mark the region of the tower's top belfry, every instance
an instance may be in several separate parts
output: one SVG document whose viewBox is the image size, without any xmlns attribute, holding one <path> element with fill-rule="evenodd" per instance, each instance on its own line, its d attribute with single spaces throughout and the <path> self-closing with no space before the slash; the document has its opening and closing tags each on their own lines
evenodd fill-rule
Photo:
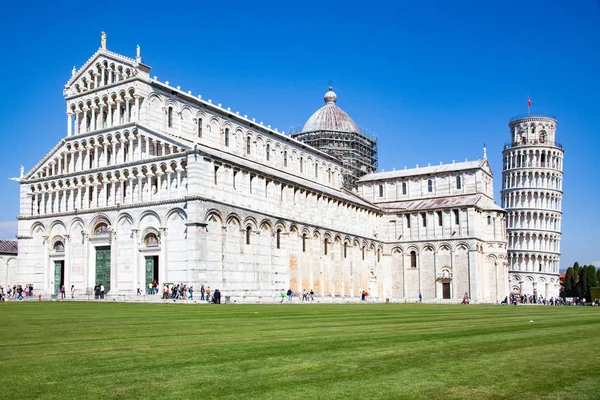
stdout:
<svg viewBox="0 0 600 400">
<path fill-rule="evenodd" d="M 512 137 L 512 145 L 532 145 L 536 144 L 549 145 L 554 145 L 555 141 L 557 120 L 554 116 L 538 114 L 540 115 L 523 115 L 512 118 L 509 123 Z"/>
</svg>

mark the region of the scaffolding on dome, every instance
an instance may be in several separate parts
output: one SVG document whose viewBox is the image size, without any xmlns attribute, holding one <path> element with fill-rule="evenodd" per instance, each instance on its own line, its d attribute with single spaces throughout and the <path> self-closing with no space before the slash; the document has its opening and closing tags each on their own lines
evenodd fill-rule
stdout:
<svg viewBox="0 0 600 400">
<path fill-rule="evenodd" d="M 351 190 L 355 188 L 357 180 L 364 175 L 377 171 L 378 164 L 377 147 L 377 139 L 376 135 L 360 127 L 360 133 L 354 132 L 324 131 L 302 132 L 300 127 L 296 128 L 292 127 L 289 131 L 291 137 L 315 148 L 334 156 L 342 162 L 344 169 L 343 177 L 344 179 L 343 186 Z"/>
</svg>

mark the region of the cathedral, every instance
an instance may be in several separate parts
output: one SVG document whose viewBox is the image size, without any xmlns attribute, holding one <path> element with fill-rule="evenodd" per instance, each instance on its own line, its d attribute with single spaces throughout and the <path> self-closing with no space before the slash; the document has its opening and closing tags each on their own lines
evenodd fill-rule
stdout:
<svg viewBox="0 0 600 400">
<path fill-rule="evenodd" d="M 493 175 L 486 157 L 477 160 L 377 173 L 376 145 L 337 104 L 337 96 L 332 87 L 325 95 L 325 106 L 310 117 L 301 132 L 289 135 L 153 77 L 138 48 L 135 59 L 108 51 L 104 34 L 99 48 L 79 70 L 74 68 L 63 92 L 66 104 L 67 132 L 38 163 L 20 177 L 20 214 L 18 218 L 18 282 L 31 284 L 44 294 L 57 294 L 62 286 L 90 294 L 96 284 L 102 284 L 109 296 L 135 296 L 136 290 L 155 281 L 160 285 L 175 283 L 216 288 L 237 302 L 270 301 L 289 288 L 296 293 L 312 290 L 321 302 L 350 302 L 360 300 L 362 292 L 379 301 L 459 302 L 466 297 L 477 303 L 497 303 L 509 295 L 509 268 L 507 255 L 506 212 L 493 201 Z M 350 153 L 359 146 L 357 158 Z"/>
</svg>

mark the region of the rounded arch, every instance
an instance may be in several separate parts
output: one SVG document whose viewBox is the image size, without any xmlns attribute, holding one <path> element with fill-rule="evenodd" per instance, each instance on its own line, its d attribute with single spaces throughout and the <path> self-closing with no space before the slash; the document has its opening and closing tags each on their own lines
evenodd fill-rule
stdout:
<svg viewBox="0 0 600 400">
<path fill-rule="evenodd" d="M 259 226 L 261 231 L 269 231 L 269 232 L 273 230 L 272 227 L 272 225 L 270 221 L 266 219 L 263 219 L 260 223 L 260 225 Z"/>
<path fill-rule="evenodd" d="M 435 248 L 432 243 L 427 243 L 423 245 L 423 251 L 426 252 L 435 252 Z"/>
<path fill-rule="evenodd" d="M 220 211 L 216 209 L 209 209 L 205 214 L 205 222 L 208 223 L 217 223 L 222 224 L 223 220 L 222 216 Z"/>
<path fill-rule="evenodd" d="M 417 255 L 418 254 L 420 253 L 420 249 L 415 245 L 409 245 L 406 250 L 407 254 L 413 251 L 415 251 Z"/>
<path fill-rule="evenodd" d="M 103 213 L 101 213 L 92 218 L 89 225 L 88 224 L 88 229 L 90 233 L 94 232 L 98 235 L 100 233 L 96 231 L 96 229 L 100 224 L 104 224 L 106 225 L 106 229 L 108 229 L 108 227 L 112 226 L 111 222 L 107 215 Z"/>
<path fill-rule="evenodd" d="M 140 229 L 145 226 L 145 223 L 148 223 L 148 225 L 152 225 L 151 224 L 152 219 L 156 219 L 157 226 L 161 226 L 162 222 L 162 220 L 160 216 L 155 211 L 151 210 L 146 210 L 140 215 L 138 228 Z"/>
<path fill-rule="evenodd" d="M 51 223 L 50 228 L 50 234 L 51 236 L 62 235 L 66 234 L 67 232 L 65 224 L 61 221 L 60 220 L 56 220 Z"/>
<path fill-rule="evenodd" d="M 227 216 L 226 221 L 226 225 L 235 224 L 239 226 L 241 226 L 241 219 L 239 215 L 235 213 L 231 213 Z"/>
<path fill-rule="evenodd" d="M 83 220 L 79 217 L 76 217 L 70 222 L 69 227 L 68 234 L 71 236 L 80 236 L 81 232 L 84 228 L 85 224 Z"/>
<path fill-rule="evenodd" d="M 470 247 L 468 243 L 464 242 L 458 242 L 455 246 L 455 251 L 463 251 L 468 252 L 470 249 Z"/>
<path fill-rule="evenodd" d="M 64 252 L 65 250 L 65 240 L 63 236 L 59 235 L 53 237 L 50 242 L 51 244 L 51 250 L 55 252 Z"/>
<path fill-rule="evenodd" d="M 446 253 L 451 251 L 452 249 L 450 244 L 445 242 L 439 245 L 438 250 L 439 253 Z"/>
<path fill-rule="evenodd" d="M 165 107 L 173 107 L 174 112 L 175 111 L 179 111 L 180 109 L 180 104 L 176 101 L 170 98 L 166 98 L 164 102 Z"/>
<path fill-rule="evenodd" d="M 275 230 L 281 230 L 282 233 L 287 233 L 287 229 L 284 221 L 280 220 L 278 220 L 275 224 Z"/>
<path fill-rule="evenodd" d="M 124 233 L 129 231 L 132 228 L 134 221 L 133 217 L 128 213 L 124 212 L 120 214 L 119 215 L 117 219 L 117 228 L 120 232 Z"/>
<path fill-rule="evenodd" d="M 254 231 L 258 230 L 258 226 L 259 226 L 255 218 L 250 216 L 248 217 L 246 217 L 244 221 L 244 227 L 246 228 L 249 226 Z"/>
<path fill-rule="evenodd" d="M 403 248 L 400 246 L 394 246 L 391 250 L 392 254 L 403 254 Z"/>
</svg>

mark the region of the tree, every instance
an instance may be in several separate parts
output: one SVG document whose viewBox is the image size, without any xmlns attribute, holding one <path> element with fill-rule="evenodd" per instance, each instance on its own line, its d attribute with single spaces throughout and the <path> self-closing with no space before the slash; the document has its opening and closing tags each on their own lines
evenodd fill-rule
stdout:
<svg viewBox="0 0 600 400">
<path fill-rule="evenodd" d="M 584 265 L 580 270 L 579 274 L 578 291 L 579 298 L 586 298 L 586 300 L 589 300 L 589 297 L 587 297 L 588 293 L 587 294 L 588 288 L 588 275 L 587 277 L 588 266 Z"/>
<path fill-rule="evenodd" d="M 600 268 L 598 268 L 597 273 L 597 284 L 600 284 Z"/>
<path fill-rule="evenodd" d="M 563 285 L 562 296 L 565 297 L 573 297 L 573 276 L 574 272 L 572 267 L 569 267 L 566 272 L 563 281 Z"/>
<path fill-rule="evenodd" d="M 587 289 L 586 298 L 593 302 L 594 298 L 592 296 L 592 288 L 597 287 L 598 284 L 597 279 L 597 274 L 596 269 L 594 265 L 591 265 L 587 266 Z"/>
<path fill-rule="evenodd" d="M 574 297 L 581 298 L 580 287 L 580 272 L 581 268 L 578 263 L 579 262 L 575 262 L 573 266 L 573 273 L 572 288 L 572 292 L 571 296 Z"/>
</svg>

